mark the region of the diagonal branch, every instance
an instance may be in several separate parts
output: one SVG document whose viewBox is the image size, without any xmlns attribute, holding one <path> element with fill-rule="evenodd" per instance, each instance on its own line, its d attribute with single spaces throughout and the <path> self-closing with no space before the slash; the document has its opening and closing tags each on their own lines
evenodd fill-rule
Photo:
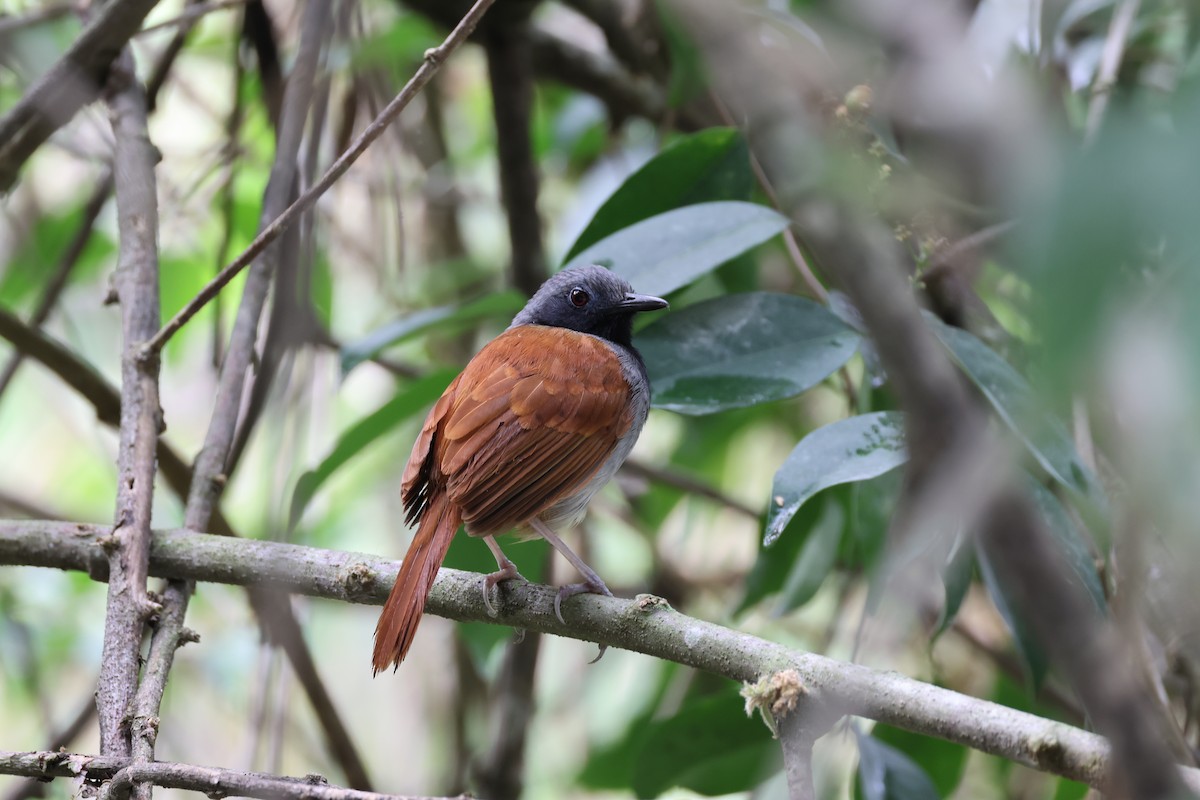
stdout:
<svg viewBox="0 0 1200 800">
<path fill-rule="evenodd" d="M 1105 786 L 1112 760 L 1108 741 L 1096 734 L 903 676 L 800 651 L 676 612 L 658 598 L 645 594 L 633 600 L 584 595 L 565 603 L 566 625 L 554 615 L 555 588 L 514 582 L 504 585 L 501 614 L 493 619 L 485 608 L 478 574 L 442 568 L 429 597 L 428 611 L 453 620 L 486 622 L 628 649 L 739 681 L 750 681 L 789 669 L 796 669 L 807 696 L 831 714 L 853 714 L 956 743 L 1099 788 Z M 154 532 L 150 573 L 169 578 L 258 586 L 351 603 L 382 604 L 395 579 L 398 563 L 370 556 L 260 540 L 235 539 L 180 530 Z M 105 563 L 101 544 L 110 532 L 103 526 L 43 521 L 0 521 L 0 563 L 88 571 L 102 576 Z M 1177 773 L 1192 790 L 1200 790 L 1200 769 L 1180 768 Z"/>
<path fill-rule="evenodd" d="M 140 652 L 144 622 L 154 608 L 146 593 L 151 512 L 154 492 L 156 442 L 162 425 L 158 391 L 159 360 L 137 358 L 138 347 L 155 332 L 160 322 L 157 242 L 158 226 L 155 172 L 156 151 L 148 138 L 145 95 L 135 76 L 132 55 L 125 53 L 111 74 L 112 94 L 109 103 L 115 142 L 113 165 L 120 243 L 115 283 L 123 320 L 122 384 L 115 525 L 109 544 L 110 579 L 102 660 L 97 693 L 102 751 L 105 755 L 130 756 L 128 714 L 138 680 Z"/>
<path fill-rule="evenodd" d="M 465 41 L 480 19 L 495 0 L 478 0 L 439 47 L 427 50 L 422 65 L 400 92 L 342 155 L 330 166 L 321 179 L 264 228 L 246 250 L 216 276 L 163 327 L 144 348 L 144 355 L 148 357 L 160 350 L 175 332 L 185 324 L 231 280 L 258 257 L 274 240 L 331 187 L 387 128 L 427 83 L 453 51 Z"/>
<path fill-rule="evenodd" d="M 91 22 L 59 60 L 31 86 L 13 108 L 0 119 L 0 193 L 7 192 L 15 183 L 21 166 L 52 133 L 68 121 L 85 105 L 96 99 L 115 58 L 159 0 L 112 0 L 102 6 Z"/>
</svg>

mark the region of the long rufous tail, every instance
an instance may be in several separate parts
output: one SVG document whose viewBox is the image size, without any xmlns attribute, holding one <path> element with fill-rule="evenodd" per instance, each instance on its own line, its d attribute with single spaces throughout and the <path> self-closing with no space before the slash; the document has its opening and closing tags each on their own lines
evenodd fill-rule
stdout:
<svg viewBox="0 0 1200 800">
<path fill-rule="evenodd" d="M 448 500 L 444 493 L 438 492 L 424 511 L 414 538 L 404 559 L 396 581 L 385 604 L 376 628 L 373 661 L 374 675 L 394 664 L 397 668 L 408 652 L 422 617 L 428 594 L 461 521 L 461 513 Z"/>
</svg>

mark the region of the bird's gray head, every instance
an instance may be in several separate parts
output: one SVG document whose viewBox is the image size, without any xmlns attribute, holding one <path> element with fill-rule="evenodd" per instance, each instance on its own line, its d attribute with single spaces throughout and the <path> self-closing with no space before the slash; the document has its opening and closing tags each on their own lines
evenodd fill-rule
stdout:
<svg viewBox="0 0 1200 800">
<path fill-rule="evenodd" d="M 510 327 L 532 324 L 561 327 L 602 337 L 628 347 L 631 343 L 632 317 L 638 312 L 668 308 L 668 303 L 660 298 L 634 293 L 630 284 L 618 275 L 597 264 L 563 270 L 547 280 L 514 319 Z"/>
</svg>

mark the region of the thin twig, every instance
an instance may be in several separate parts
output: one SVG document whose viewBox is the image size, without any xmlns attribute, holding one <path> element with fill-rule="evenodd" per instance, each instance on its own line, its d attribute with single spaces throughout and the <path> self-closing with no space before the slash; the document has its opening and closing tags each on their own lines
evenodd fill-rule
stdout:
<svg viewBox="0 0 1200 800">
<path fill-rule="evenodd" d="M 756 521 L 762 520 L 763 511 L 740 501 L 704 482 L 684 473 L 666 468 L 653 466 L 638 459 L 629 459 L 622 465 L 622 470 L 642 478 L 669 486 L 710 499 Z"/>
<path fill-rule="evenodd" d="M 43 7 L 22 15 L 0 15 L 0 36 L 4 36 L 25 28 L 34 26 L 48 22 L 78 11 L 82 4 L 69 2 Z"/>
<path fill-rule="evenodd" d="M 128 713 L 137 686 L 144 621 L 155 609 L 146 593 L 151 512 L 156 468 L 156 445 L 162 421 L 158 389 L 159 360 L 137 358 L 138 347 L 156 331 L 160 320 L 157 239 L 158 227 L 155 170 L 156 152 L 148 137 L 144 91 L 136 81 L 132 56 L 127 52 L 120 58 L 112 74 L 114 84 L 109 102 L 115 143 L 113 160 L 120 243 L 115 287 L 122 311 L 124 348 L 122 376 L 117 498 L 114 529 L 109 552 L 110 578 L 101 667 L 97 693 L 101 734 L 101 750 L 105 755 L 130 756 Z"/>
<path fill-rule="evenodd" d="M 1113 90 L 1124 54 L 1129 33 L 1140 6 L 1140 0 L 1122 0 L 1113 13 L 1111 24 L 1102 49 L 1100 63 L 1091 89 L 1092 95 L 1085 123 L 1084 136 L 1085 145 L 1093 142 L 1098 132 Z"/>
<path fill-rule="evenodd" d="M 560 623 L 554 614 L 555 587 L 513 582 L 504 586 L 501 614 L 492 618 L 484 604 L 479 574 L 442 568 L 429 597 L 428 612 L 459 621 L 481 621 L 617 647 L 686 665 L 737 681 L 750 681 L 788 669 L 796 669 L 807 692 L 820 700 L 829 714 L 851 714 L 874 719 L 906 730 L 943 739 L 1099 788 L 1105 786 L 1111 764 L 1109 743 L 1097 734 L 885 671 L 798 651 L 739 631 L 683 615 L 650 595 L 631 600 L 584 594 L 562 605 L 567 624 Z M 398 563 L 376 557 L 260 540 L 238 539 L 179 530 L 154 532 L 150 573 L 168 578 L 259 586 L 345 602 L 383 604 L 396 577 Z M 76 523 L 0 521 L 0 563 L 98 572 L 103 579 L 104 558 L 101 546 L 110 528 Z M 1200 790 L 1200 770 L 1185 768 L 1177 772 L 1189 786 Z"/>
<path fill-rule="evenodd" d="M 50 315 L 91 237 L 94 226 L 112 190 L 112 174 L 109 170 L 98 183 L 84 207 L 82 219 L 78 228 L 64 249 L 50 280 L 46 285 L 36 308 L 30 318 L 29 324 L 34 327 L 40 327 Z M 12 355 L 0 376 L 0 398 L 4 394 L 25 356 L 19 351 Z"/>
<path fill-rule="evenodd" d="M 156 762 L 142 765 L 132 764 L 126 759 L 48 751 L 22 752 L 0 751 L 0 774 L 20 775 L 43 780 L 54 778 L 81 778 L 88 781 L 107 780 L 102 797 L 125 798 L 134 784 L 143 782 L 161 787 L 199 792 L 212 797 L 238 796 L 274 800 L 470 800 L 464 796 L 453 798 L 385 794 L 353 790 L 329 785 L 322 776 L 313 774 L 300 778 L 168 762 Z"/>
<path fill-rule="evenodd" d="M 148 356 L 161 350 L 165 343 L 234 277 L 257 258 L 274 240 L 338 180 L 362 154 L 387 128 L 437 71 L 447 58 L 467 37 L 494 0 L 478 0 L 442 44 L 426 52 L 422 65 L 401 91 L 343 154 L 333 163 L 320 180 L 263 229 L 247 249 L 216 276 L 147 343 L 143 353 Z"/>
<path fill-rule="evenodd" d="M 163 22 L 143 28 L 136 34 L 135 38 L 139 38 L 151 33 L 184 25 L 192 25 L 200 18 L 214 12 L 242 7 L 251 0 L 209 0 L 209 2 L 201 2 L 190 6 L 177 16 Z"/>
</svg>

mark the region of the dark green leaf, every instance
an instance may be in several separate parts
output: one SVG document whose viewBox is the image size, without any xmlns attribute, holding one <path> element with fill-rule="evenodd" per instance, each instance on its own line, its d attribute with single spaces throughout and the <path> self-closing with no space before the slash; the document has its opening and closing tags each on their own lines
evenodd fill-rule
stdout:
<svg viewBox="0 0 1200 800">
<path fill-rule="evenodd" d="M 960 328 L 948 326 L 931 315 L 925 315 L 932 329 L 970 379 L 985 396 L 1000 417 L 1024 444 L 1043 468 L 1061 484 L 1096 502 L 1101 501 L 1101 492 L 1090 471 L 1079 458 L 1071 438 L 1061 422 L 1041 408 L 1030 384 L 1001 357 L 972 334 Z"/>
<path fill-rule="evenodd" d="M 463 305 L 451 305 L 419 310 L 384 326 L 356 341 L 344 345 L 341 351 L 341 367 L 343 375 L 364 361 L 368 360 L 387 348 L 443 324 L 465 324 L 481 319 L 510 316 L 520 310 L 525 300 L 518 292 L 508 291 L 489 295 Z"/>
<path fill-rule="evenodd" d="M 600 208 L 564 257 L 565 263 L 589 246 L 616 232 L 655 215 L 692 204 L 724 200 L 749 200 L 753 187 L 753 176 L 750 169 L 748 148 L 737 130 L 725 128 L 710 128 L 678 139 L 627 178 Z"/>
<path fill-rule="evenodd" d="M 974 549 L 965 535 L 961 534 L 957 538 L 946 563 L 941 570 L 945 596 L 937 627 L 931 638 L 936 639 L 952 624 L 960 608 L 972 581 L 975 561 Z"/>
<path fill-rule="evenodd" d="M 926 772 L 904 753 L 874 737 L 855 733 L 860 755 L 858 774 L 858 787 L 864 800 L 940 800 L 941 796 Z"/>
<path fill-rule="evenodd" d="M 662 296 L 680 288 L 745 251 L 774 237 L 788 226 L 787 218 L 765 206 L 747 202 L 726 201 L 696 204 L 659 214 L 622 229 L 585 249 L 570 260 L 565 267 L 600 263 L 627 279 L 639 292 Z"/>
<path fill-rule="evenodd" d="M 960 783 L 969 750 L 964 746 L 933 737 L 921 735 L 883 724 L 876 724 L 872 730 L 871 737 L 894 748 L 907 756 L 929 776 L 941 796 L 950 795 Z"/>
<path fill-rule="evenodd" d="M 789 533 L 769 549 L 760 544 L 756 562 L 745 582 L 745 593 L 736 613 L 741 613 L 767 597 L 781 592 L 809 538 L 817 528 L 817 522 L 825 515 L 827 504 L 840 504 L 840 498 L 836 496 L 837 488 L 802 507 L 792 520 L 789 527 Z"/>
<path fill-rule="evenodd" d="M 899 412 L 883 411 L 844 419 L 814 431 L 801 440 L 775 475 L 763 544 L 770 545 L 779 537 L 796 511 L 817 492 L 834 485 L 865 480 L 879 476 L 903 464 L 907 459 L 903 436 L 903 419 Z"/>
<path fill-rule="evenodd" d="M 410 417 L 416 414 L 436 399 L 456 375 L 454 370 L 439 370 L 414 382 L 398 395 L 352 426 L 341 436 L 331 452 L 316 468 L 301 475 L 293 492 L 289 508 L 289 528 L 294 528 L 305 508 L 319 487 L 338 469 L 372 443 Z"/>
<path fill-rule="evenodd" d="M 719 297 L 667 315 L 641 332 L 635 340 L 645 359 L 653 387 L 654 406 L 687 414 L 700 415 L 794 396 L 819 383 L 851 358 L 860 340 L 859 335 L 818 304 L 794 296 L 761 292 Z"/>
<path fill-rule="evenodd" d="M 818 591 L 835 564 L 842 534 L 845 528 L 845 514 L 840 503 L 825 503 L 823 511 L 812 530 L 808 535 L 799 556 L 795 561 L 784 585 L 777 605 L 773 611 L 776 616 L 782 615 L 807 603 Z"/>
<path fill-rule="evenodd" d="M 649 725 L 634 767 L 632 787 L 639 798 L 653 798 L 674 787 L 681 787 L 708 796 L 750 790 L 777 766 L 779 747 L 759 718 L 746 716 L 742 698 L 730 690 L 719 694 L 689 701 L 674 717 L 653 722 Z"/>
<path fill-rule="evenodd" d="M 1008 585 L 994 569 L 984 547 L 977 541 L 975 549 L 981 577 L 997 609 L 1013 636 L 1014 643 L 1025 667 L 1027 676 L 1035 689 L 1041 685 L 1048 667 L 1047 657 L 1037 640 L 1028 620 L 1020 612 L 1023 600 L 1021 587 Z"/>
<path fill-rule="evenodd" d="M 1087 539 L 1082 535 L 1057 497 L 1039 482 L 1027 475 L 1026 484 L 1044 523 L 1066 559 L 1078 584 L 1085 590 L 1101 614 L 1105 613 L 1106 607 L 1105 593 L 1097 571 L 1096 559 L 1091 550 Z"/>
</svg>

